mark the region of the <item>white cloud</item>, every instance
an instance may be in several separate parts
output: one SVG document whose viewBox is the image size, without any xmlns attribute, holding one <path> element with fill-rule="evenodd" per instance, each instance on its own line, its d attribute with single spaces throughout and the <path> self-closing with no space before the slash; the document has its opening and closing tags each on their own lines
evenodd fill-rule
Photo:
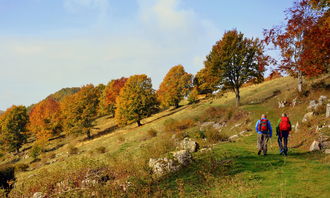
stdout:
<svg viewBox="0 0 330 198">
<path fill-rule="evenodd" d="M 202 67 L 204 58 L 219 35 L 219 30 L 212 22 L 201 18 L 193 10 L 180 7 L 180 0 L 138 0 L 139 8 L 136 20 L 132 19 L 131 23 L 122 24 L 113 31 L 113 27 L 108 27 L 107 32 L 91 32 L 90 36 L 63 38 L 34 38 L 0 37 L 0 66 L 1 74 L 0 81 L 8 86 L 0 87 L 0 109 L 7 107 L 12 103 L 21 104 L 24 100 L 26 105 L 36 102 L 53 92 L 64 87 L 79 86 L 89 83 L 106 83 L 111 79 L 134 74 L 145 73 L 153 79 L 153 85 L 156 89 L 169 68 L 177 64 L 183 64 L 188 72 L 195 73 Z M 92 7 L 98 9 L 108 9 L 108 2 L 104 0 L 64 0 L 66 9 L 73 11 Z M 10 92 L 20 96 L 10 100 L 2 95 Z M 74 34 L 79 35 L 79 31 Z"/>
</svg>

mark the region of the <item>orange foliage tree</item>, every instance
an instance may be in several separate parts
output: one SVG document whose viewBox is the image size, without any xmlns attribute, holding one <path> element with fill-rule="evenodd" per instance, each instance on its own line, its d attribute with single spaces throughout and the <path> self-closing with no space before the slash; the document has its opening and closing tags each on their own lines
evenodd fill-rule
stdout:
<svg viewBox="0 0 330 198">
<path fill-rule="evenodd" d="M 175 106 L 176 108 L 179 107 L 179 103 L 184 97 L 188 95 L 188 93 L 192 86 L 192 75 L 186 72 L 185 71 L 183 66 L 182 65 L 179 65 L 172 67 L 166 75 L 163 81 L 160 85 L 160 87 L 158 91 L 157 90 L 157 95 L 158 99 L 163 107 Z"/>
<path fill-rule="evenodd" d="M 294 6 L 286 11 L 287 18 L 287 22 L 285 26 L 278 26 L 264 32 L 266 44 L 272 44 L 276 47 L 280 47 L 282 60 L 280 62 L 279 69 L 286 71 L 291 75 L 298 78 L 298 92 L 303 92 L 303 88 L 304 76 L 311 77 L 327 71 L 327 67 L 329 67 L 329 45 L 330 41 L 329 32 L 329 10 L 324 8 L 329 6 L 328 1 L 307 0 L 295 1 Z"/>
<path fill-rule="evenodd" d="M 141 74 L 143 75 L 134 75 L 129 78 L 121 90 L 119 95 L 116 100 L 116 104 L 115 117 L 118 123 L 118 124 L 122 125 L 126 124 L 130 122 L 137 122 L 138 126 L 141 126 L 141 120 L 149 116 L 157 110 L 157 103 L 155 91 L 152 87 L 151 79 L 147 75 Z"/>
<path fill-rule="evenodd" d="M 124 86 L 127 80 L 127 78 L 123 77 L 122 78 L 110 81 L 103 91 L 102 95 L 100 99 L 100 112 L 98 112 L 102 115 L 110 114 L 113 116 L 114 116 L 116 105 L 116 99 L 119 95 L 120 91 Z"/>
<path fill-rule="evenodd" d="M 31 111 L 29 118 L 30 124 L 29 122 L 28 128 L 31 132 L 35 134 L 38 140 L 45 140 L 59 132 L 60 132 L 61 127 L 60 122 L 60 104 L 56 101 L 53 98 L 49 97 L 35 105 Z"/>
</svg>

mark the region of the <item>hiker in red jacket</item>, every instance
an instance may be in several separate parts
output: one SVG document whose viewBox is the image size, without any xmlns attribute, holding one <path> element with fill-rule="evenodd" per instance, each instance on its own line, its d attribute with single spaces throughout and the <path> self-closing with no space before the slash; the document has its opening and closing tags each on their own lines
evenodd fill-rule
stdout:
<svg viewBox="0 0 330 198">
<path fill-rule="evenodd" d="M 291 131 L 291 123 L 288 117 L 287 118 L 287 114 L 283 113 L 281 118 L 279 120 L 276 129 L 277 134 L 276 134 L 278 137 L 278 142 L 280 150 L 280 154 L 283 155 L 287 155 L 288 149 L 287 147 L 288 141 L 289 132 Z"/>
</svg>

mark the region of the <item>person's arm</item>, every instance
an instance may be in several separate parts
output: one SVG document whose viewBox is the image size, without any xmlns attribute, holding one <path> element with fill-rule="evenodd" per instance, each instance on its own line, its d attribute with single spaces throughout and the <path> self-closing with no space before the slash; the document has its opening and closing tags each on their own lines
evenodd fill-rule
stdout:
<svg viewBox="0 0 330 198">
<path fill-rule="evenodd" d="M 270 121 L 268 121 L 269 132 L 269 136 L 272 137 L 272 127 Z"/>
<path fill-rule="evenodd" d="M 281 120 L 281 118 L 280 118 L 277 123 L 276 130 L 276 136 L 278 136 L 279 131 L 279 127 Z"/>
<path fill-rule="evenodd" d="M 256 124 L 255 128 L 257 133 L 260 131 L 258 131 L 259 125 L 260 120 L 259 119 L 256 123 Z"/>
</svg>

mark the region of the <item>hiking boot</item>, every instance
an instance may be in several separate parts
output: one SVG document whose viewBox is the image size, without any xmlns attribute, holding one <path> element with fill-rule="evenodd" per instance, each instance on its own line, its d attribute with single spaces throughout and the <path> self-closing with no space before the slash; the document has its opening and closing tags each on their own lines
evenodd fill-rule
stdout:
<svg viewBox="0 0 330 198">
<path fill-rule="evenodd" d="M 285 154 L 284 150 L 280 150 L 280 155 L 281 155 Z"/>
</svg>

